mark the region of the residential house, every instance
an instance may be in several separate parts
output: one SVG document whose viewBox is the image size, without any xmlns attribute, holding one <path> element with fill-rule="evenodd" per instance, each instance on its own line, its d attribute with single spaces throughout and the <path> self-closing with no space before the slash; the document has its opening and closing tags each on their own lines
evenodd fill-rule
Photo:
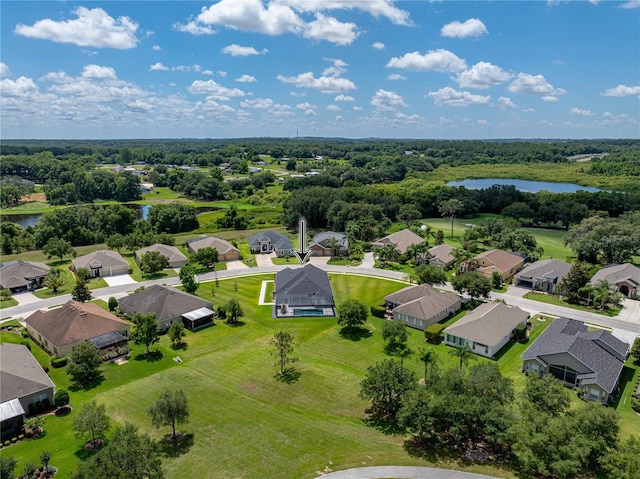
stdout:
<svg viewBox="0 0 640 479">
<path fill-rule="evenodd" d="M 286 235 L 272 231 L 267 231 L 249 236 L 248 240 L 251 253 L 256 253 L 267 254 L 275 251 L 277 257 L 284 257 L 293 256 L 293 252 L 294 248 L 290 240 Z"/>
<path fill-rule="evenodd" d="M 142 255 L 148 252 L 154 251 L 158 252 L 167 259 L 170 268 L 180 268 L 188 263 L 188 259 L 177 247 L 158 243 L 147 247 L 136 250 L 135 254 L 137 262 L 140 262 Z"/>
<path fill-rule="evenodd" d="M 538 260 L 514 275 L 516 281 L 516 285 L 530 288 L 533 290 L 549 293 L 554 293 L 558 285 L 571 268 L 570 264 L 560 260 L 554 259 Z"/>
<path fill-rule="evenodd" d="M 218 251 L 218 260 L 222 262 L 239 260 L 241 256 L 239 249 L 234 246 L 229 242 L 217 237 L 202 236 L 202 237 L 197 238 L 187 241 L 187 248 L 190 253 L 195 253 L 200 249 L 207 247 L 213 248 Z"/>
<path fill-rule="evenodd" d="M 81 268 L 87 269 L 92 277 L 103 277 L 119 275 L 128 273 L 130 265 L 120 254 L 115 251 L 107 250 L 100 250 L 71 260 L 76 271 Z"/>
<path fill-rule="evenodd" d="M 348 256 L 348 237 L 342 233 L 330 232 L 322 232 L 317 234 L 313 237 L 309 247 L 312 256 Z"/>
<path fill-rule="evenodd" d="M 83 342 L 107 333 L 116 332 L 125 337 L 129 337 L 130 324 L 93 303 L 82 303 L 71 300 L 60 307 L 48 310 L 38 310 L 25 319 L 26 329 L 30 336 L 50 354 L 60 357 L 66 356 L 72 352 L 73 347 Z"/>
<path fill-rule="evenodd" d="M 43 263 L 17 260 L 0 263 L 0 288 L 4 289 L 8 289 L 13 293 L 28 291 L 41 287 L 45 277 L 50 268 Z"/>
<path fill-rule="evenodd" d="M 408 229 L 404 229 L 402 230 L 379 239 L 372 243 L 372 247 L 383 247 L 389 245 L 394 245 L 400 254 L 406 254 L 408 248 L 411 246 L 423 243 L 425 239 Z"/>
<path fill-rule="evenodd" d="M 335 305 L 330 281 L 327 273 L 319 268 L 311 264 L 307 264 L 303 267 L 285 268 L 276 274 L 274 289 L 274 305 L 273 318 L 308 316 L 335 316 Z"/>
<path fill-rule="evenodd" d="M 119 300 L 119 307 L 122 312 L 130 316 L 136 313 L 146 314 L 155 313 L 158 324 L 158 331 L 167 331 L 173 323 L 182 322 L 187 329 L 194 330 L 213 324 L 214 313 L 212 303 L 193 295 L 172 287 L 153 285 L 145 289 Z"/>
<path fill-rule="evenodd" d="M 463 346 L 468 345 L 472 352 L 485 357 L 494 357 L 510 340 L 519 324 L 526 325 L 530 314 L 515 306 L 509 306 L 500 302 L 490 302 L 482 304 L 468 313 L 451 325 L 444 329 L 445 344 L 452 346 Z"/>
<path fill-rule="evenodd" d="M 428 264 L 434 265 L 443 268 L 449 268 L 455 262 L 455 258 L 454 254 L 455 248 L 452 246 L 446 244 L 442 244 L 433 247 L 428 250 L 427 255 L 427 260 Z"/>
<path fill-rule="evenodd" d="M 611 264 L 606 266 L 594 274 L 589 283 L 595 286 L 600 280 L 605 280 L 614 285 L 617 291 L 629 298 L 640 298 L 640 268 L 629 263 L 623 264 Z"/>
<path fill-rule="evenodd" d="M 629 344 L 613 336 L 607 331 L 602 330 L 590 331 L 584 323 L 570 319 L 560 318 L 554 320 L 529 348 L 521 356 L 523 360 L 523 371 L 541 375 L 549 373 L 569 386 L 583 389 L 585 399 L 607 403 L 616 388 L 630 348 Z"/>
<path fill-rule="evenodd" d="M 515 253 L 497 249 L 493 249 L 476 255 L 473 259 L 466 261 L 461 264 L 461 272 L 474 271 L 490 280 L 494 272 L 498 272 L 501 276 L 503 281 L 507 281 L 524 266 L 525 258 L 520 255 Z"/>
<path fill-rule="evenodd" d="M 0 345 L 0 401 L 0 440 L 5 441 L 17 436 L 21 433 L 24 418 L 26 414 L 31 414 L 41 409 L 46 409 L 52 404 L 55 385 L 26 346 L 17 344 L 4 343 Z"/>
<path fill-rule="evenodd" d="M 427 284 L 410 286 L 385 297 L 386 309 L 391 312 L 394 320 L 400 321 L 413 328 L 423 330 L 427 327 L 443 320 L 459 311 L 461 307 L 461 296 L 450 292 L 437 290 Z"/>
</svg>

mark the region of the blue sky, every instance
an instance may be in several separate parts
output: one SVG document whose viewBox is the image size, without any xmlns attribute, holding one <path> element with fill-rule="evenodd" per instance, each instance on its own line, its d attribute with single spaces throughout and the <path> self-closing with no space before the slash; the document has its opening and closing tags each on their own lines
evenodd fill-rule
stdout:
<svg viewBox="0 0 640 479">
<path fill-rule="evenodd" d="M 504 2 L 353 0 L 222 0 L 211 2 L 128 1 L 0 2 L 1 138 L 101 139 L 106 138 L 203 138 L 316 136 L 358 138 L 639 138 L 640 132 L 640 1 L 508 1 Z"/>
</svg>

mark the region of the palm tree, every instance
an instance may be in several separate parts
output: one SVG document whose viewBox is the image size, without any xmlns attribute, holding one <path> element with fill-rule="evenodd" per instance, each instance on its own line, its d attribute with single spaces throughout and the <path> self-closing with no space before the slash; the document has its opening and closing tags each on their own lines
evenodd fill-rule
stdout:
<svg viewBox="0 0 640 479">
<path fill-rule="evenodd" d="M 339 240 L 335 237 L 331 237 L 327 239 L 326 244 L 329 249 L 330 247 L 331 253 L 331 257 L 333 258 L 338 256 L 338 254 L 337 254 L 339 250 L 340 244 Z"/>
<path fill-rule="evenodd" d="M 404 359 L 410 356 L 413 352 L 412 350 L 405 346 L 404 346 L 396 352 L 396 354 L 400 359 L 400 367 L 401 371 L 403 369 L 403 365 Z"/>
<path fill-rule="evenodd" d="M 43 285 L 50 289 L 52 294 L 56 294 L 59 288 L 65 284 L 65 282 L 62 276 L 62 271 L 58 268 L 53 268 L 47 273 L 43 282 Z"/>
<path fill-rule="evenodd" d="M 615 306 L 619 305 L 624 297 L 625 296 L 615 290 L 615 286 L 606 280 L 599 280 L 594 289 L 594 305 L 599 302 L 600 309 L 604 311 L 609 303 Z"/>
<path fill-rule="evenodd" d="M 424 363 L 424 380 L 426 385 L 429 364 L 435 363 L 437 356 L 434 350 L 432 349 L 420 348 L 418 359 Z"/>
<path fill-rule="evenodd" d="M 468 364 L 469 360 L 475 358 L 471 349 L 466 343 L 464 346 L 454 346 L 454 349 L 450 350 L 448 353 L 459 358 L 459 367 L 461 371 L 463 364 Z"/>
<path fill-rule="evenodd" d="M 596 288 L 591 284 L 586 284 L 586 285 L 578 290 L 578 293 L 582 295 L 587 293 L 587 306 L 591 306 L 591 302 L 592 296 L 596 290 Z"/>
</svg>

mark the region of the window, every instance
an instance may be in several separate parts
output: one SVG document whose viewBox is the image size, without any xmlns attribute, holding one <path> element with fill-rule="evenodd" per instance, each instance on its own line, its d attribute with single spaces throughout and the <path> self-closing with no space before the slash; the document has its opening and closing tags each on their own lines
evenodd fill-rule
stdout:
<svg viewBox="0 0 640 479">
<path fill-rule="evenodd" d="M 549 371 L 553 376 L 562 381 L 575 385 L 577 380 L 578 372 L 566 366 L 560 365 L 553 365 L 549 367 Z"/>
<path fill-rule="evenodd" d="M 599 400 L 600 398 L 600 396 L 599 391 L 592 389 L 590 389 L 589 392 L 589 398 L 592 400 Z"/>
</svg>

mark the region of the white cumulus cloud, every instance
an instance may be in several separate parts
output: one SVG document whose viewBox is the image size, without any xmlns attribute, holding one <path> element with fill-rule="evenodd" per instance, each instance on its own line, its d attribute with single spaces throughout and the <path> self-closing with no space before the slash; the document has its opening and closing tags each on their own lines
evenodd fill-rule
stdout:
<svg viewBox="0 0 640 479">
<path fill-rule="evenodd" d="M 346 102 L 355 101 L 354 97 L 342 94 L 338 95 L 334 98 L 334 101 L 339 102 Z"/>
<path fill-rule="evenodd" d="M 458 57 L 453 53 L 447 50 L 439 49 L 434 51 L 430 51 L 423 55 L 416 51 L 415 52 L 407 53 L 401 57 L 393 57 L 386 66 L 390 68 L 395 68 L 411 70 L 445 72 L 459 72 L 465 70 L 467 67 L 466 61 Z"/>
<path fill-rule="evenodd" d="M 15 33 L 27 37 L 48 40 L 60 43 L 69 43 L 84 47 L 126 49 L 135 48 L 138 42 L 136 35 L 139 25 L 128 17 L 122 16 L 115 19 L 101 8 L 89 9 L 85 7 L 78 7 L 73 12 L 78 18 L 64 21 L 57 21 L 50 19 L 37 20 L 33 25 L 18 24 L 15 28 Z"/>
<path fill-rule="evenodd" d="M 81 76 L 86 79 L 118 79 L 114 68 L 110 67 L 106 67 L 97 65 L 86 65 L 83 70 Z"/>
<path fill-rule="evenodd" d="M 231 44 L 222 48 L 222 52 L 230 55 L 235 57 L 240 56 L 244 56 L 263 55 L 268 53 L 268 49 L 264 48 L 260 51 L 259 51 L 253 47 L 242 46 L 235 44 Z"/>
<path fill-rule="evenodd" d="M 388 19 L 395 25 L 410 25 L 409 12 L 395 7 L 392 0 L 368 0 L 364 1 L 342 0 L 278 0 L 280 3 L 288 5 L 300 12 L 313 12 L 335 10 L 357 9 L 370 14 L 375 17 L 384 17 Z"/>
<path fill-rule="evenodd" d="M 437 91 L 428 93 L 428 96 L 434 99 L 434 103 L 437 105 L 457 107 L 464 107 L 475 104 L 487 104 L 490 100 L 490 95 L 485 96 L 477 95 L 464 91 L 459 91 L 449 87 L 445 87 Z"/>
<path fill-rule="evenodd" d="M 7 78 L 0 81 L 0 89 L 3 97 L 13 97 L 22 98 L 31 96 L 36 94 L 39 92 L 39 88 L 31 78 L 22 76 L 15 80 L 16 81 Z"/>
<path fill-rule="evenodd" d="M 290 77 L 281 75 L 276 76 L 278 80 L 285 83 L 292 84 L 299 88 L 304 88 L 317 89 L 324 93 L 336 93 L 349 91 L 357 89 L 355 83 L 348 79 L 339 77 L 329 76 L 323 76 L 316 78 L 312 72 L 306 72 L 295 76 Z"/>
<path fill-rule="evenodd" d="M 401 74 L 395 73 L 396 74 L 392 74 L 388 75 L 387 79 L 390 80 L 406 80 L 407 78 Z"/>
<path fill-rule="evenodd" d="M 0 76 L 2 77 L 7 76 L 10 74 L 10 70 L 8 66 L 3 62 L 0 62 Z"/>
<path fill-rule="evenodd" d="M 358 34 L 356 24 L 351 22 L 339 22 L 336 18 L 326 16 L 320 13 L 316 13 L 316 20 L 308 23 L 305 27 L 303 37 L 315 40 L 323 40 L 340 45 L 349 45 L 357 38 Z"/>
<path fill-rule="evenodd" d="M 505 110 L 510 108 L 513 109 L 517 108 L 517 105 L 513 103 L 511 99 L 507 97 L 502 96 L 498 98 L 497 103 L 497 107 L 502 110 Z"/>
<path fill-rule="evenodd" d="M 156 63 L 150 66 L 149 70 L 152 71 L 168 71 L 169 69 L 170 68 L 164 65 L 164 64 L 160 62 L 156 62 Z"/>
<path fill-rule="evenodd" d="M 326 110 L 331 111 L 341 111 L 341 109 L 338 105 L 330 104 L 328 106 L 327 104 Z"/>
<path fill-rule="evenodd" d="M 509 81 L 513 76 L 499 67 L 487 62 L 479 62 L 468 69 L 457 74 L 455 80 L 461 88 L 467 88 L 487 89 L 491 86 L 500 84 Z"/>
<path fill-rule="evenodd" d="M 558 101 L 557 95 L 562 95 L 566 93 L 566 90 L 554 87 L 545 79 L 543 75 L 532 75 L 524 73 L 519 73 L 514 81 L 509 85 L 508 90 L 513 93 L 527 94 L 540 96 L 543 101 Z"/>
<path fill-rule="evenodd" d="M 153 45 L 152 48 L 155 51 L 160 51 L 162 48 L 158 45 Z"/>
<path fill-rule="evenodd" d="M 256 82 L 257 80 L 254 76 L 246 74 L 244 74 L 234 80 L 237 82 L 243 83 Z"/>
<path fill-rule="evenodd" d="M 595 114 L 590 110 L 586 109 L 582 109 L 574 107 L 569 111 L 574 115 L 583 116 L 592 116 Z"/>
<path fill-rule="evenodd" d="M 384 43 L 380 42 L 376 42 L 372 44 L 372 48 L 376 50 L 384 50 L 386 47 Z"/>
<path fill-rule="evenodd" d="M 393 111 L 399 108 L 408 106 L 400 95 L 393 91 L 388 91 L 383 89 L 379 89 L 375 94 L 372 99 L 370 103 L 377 108 L 381 110 L 388 111 Z"/>
<path fill-rule="evenodd" d="M 612 97 L 632 96 L 636 95 L 640 95 L 640 85 L 636 86 L 628 86 L 621 84 L 617 86 L 606 90 L 600 95 Z"/>
<path fill-rule="evenodd" d="M 245 96 L 245 92 L 236 88 L 228 88 L 223 86 L 212 80 L 205 81 L 195 81 L 186 89 L 193 94 L 203 94 L 212 99 L 222 101 L 226 101 L 233 97 L 241 97 Z"/>
<path fill-rule="evenodd" d="M 488 33 L 488 30 L 482 21 L 476 18 L 471 18 L 462 23 L 458 21 L 452 22 L 443 26 L 441 30 L 441 36 L 446 37 L 455 38 L 478 37 Z"/>
</svg>

